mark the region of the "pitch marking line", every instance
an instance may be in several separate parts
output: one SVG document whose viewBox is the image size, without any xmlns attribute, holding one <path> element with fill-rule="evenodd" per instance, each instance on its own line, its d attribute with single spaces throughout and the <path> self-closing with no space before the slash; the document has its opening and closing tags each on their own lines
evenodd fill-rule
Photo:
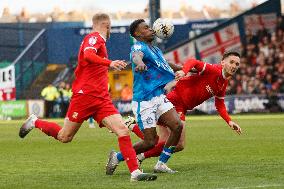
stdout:
<svg viewBox="0 0 284 189">
<path fill-rule="evenodd" d="M 235 187 L 221 188 L 216 188 L 219 189 L 244 189 L 255 188 L 259 188 L 274 187 L 283 187 L 284 185 L 276 184 L 272 185 L 264 185 L 250 186 L 239 187 Z"/>
</svg>

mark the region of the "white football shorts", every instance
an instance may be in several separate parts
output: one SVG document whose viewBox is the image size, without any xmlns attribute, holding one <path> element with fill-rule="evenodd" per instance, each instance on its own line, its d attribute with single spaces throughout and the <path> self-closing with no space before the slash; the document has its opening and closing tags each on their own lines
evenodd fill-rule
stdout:
<svg viewBox="0 0 284 189">
<path fill-rule="evenodd" d="M 135 101 L 132 101 L 132 110 L 136 119 L 140 129 L 143 130 L 147 128 L 157 127 L 156 126 L 156 124 L 160 116 L 171 109 L 174 108 L 173 104 L 170 102 L 164 94 L 161 95 L 156 97 L 155 97 L 148 101 L 143 101 L 139 102 Z"/>
</svg>

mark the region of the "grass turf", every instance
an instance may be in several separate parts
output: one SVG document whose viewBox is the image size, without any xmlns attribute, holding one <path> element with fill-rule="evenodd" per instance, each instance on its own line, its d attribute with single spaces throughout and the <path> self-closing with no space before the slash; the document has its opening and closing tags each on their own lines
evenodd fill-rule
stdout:
<svg viewBox="0 0 284 189">
<path fill-rule="evenodd" d="M 174 188 L 194 188 L 231 189 L 254 188 L 284 188 L 284 114 L 267 115 L 253 115 L 233 116 L 234 120 L 239 123 L 243 130 L 243 135 L 239 136 L 229 129 L 224 122 L 217 116 L 193 116 L 187 117 L 186 150 L 175 154 L 170 160 L 168 166 L 180 172 L 174 175 L 164 174 L 159 174 L 157 180 L 153 182 L 139 182 L 133 183 L 129 182 L 130 176 L 125 164 L 120 164 L 114 176 L 105 176 L 105 166 L 108 154 L 111 149 L 118 149 L 117 140 L 114 134 L 108 133 L 106 129 L 89 129 L 86 124 L 81 128 L 72 142 L 67 144 L 62 144 L 45 135 L 38 130 L 34 130 L 24 139 L 18 138 L 18 129 L 23 120 L 19 121 L 0 121 L 0 188 L 58 188 L 62 189 L 79 188 Z M 151 172 L 157 158 L 153 158 L 143 162 L 142 168 L 147 172 Z M 63 125 L 63 120 L 53 120 Z M 133 141 L 138 140 L 133 136 Z"/>
</svg>

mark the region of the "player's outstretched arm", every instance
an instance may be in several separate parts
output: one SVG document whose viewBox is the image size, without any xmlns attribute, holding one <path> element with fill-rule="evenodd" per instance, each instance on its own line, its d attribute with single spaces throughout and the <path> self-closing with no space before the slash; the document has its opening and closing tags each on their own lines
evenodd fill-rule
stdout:
<svg viewBox="0 0 284 189">
<path fill-rule="evenodd" d="M 121 69 L 124 69 L 127 65 L 127 63 L 126 62 L 122 60 L 118 60 L 112 61 L 106 58 L 103 58 L 97 55 L 95 51 L 91 49 L 87 49 L 84 53 L 84 59 L 89 62 L 92 63 L 108 66 L 116 70 L 121 71 Z"/>
<path fill-rule="evenodd" d="M 229 121 L 228 125 L 229 125 L 231 129 L 232 127 L 232 131 L 233 130 L 238 134 L 240 135 L 242 132 L 241 127 L 236 123 L 232 121 Z"/>
<path fill-rule="evenodd" d="M 217 110 L 218 111 L 220 116 L 227 122 L 228 126 L 238 133 L 240 135 L 242 133 L 241 129 L 239 125 L 232 121 L 226 109 L 226 108 L 223 97 L 215 97 L 215 106 Z"/>
<path fill-rule="evenodd" d="M 133 52 L 132 55 L 132 60 L 135 65 L 136 65 L 135 70 L 135 71 L 144 72 L 142 71 L 147 71 L 147 67 L 144 63 L 142 59 L 143 59 L 144 54 L 141 52 Z"/>
<path fill-rule="evenodd" d="M 168 62 L 169 66 L 173 69 L 174 72 L 182 70 L 183 67 L 180 65 L 178 65 L 169 61 Z"/>
<path fill-rule="evenodd" d="M 128 64 L 124 61 L 120 60 L 115 60 L 110 63 L 110 68 L 112 68 L 116 70 L 120 71 L 126 67 L 127 65 Z"/>
<path fill-rule="evenodd" d="M 95 51 L 91 49 L 87 49 L 84 53 L 84 60 L 90 63 L 98 64 L 106 66 L 110 66 L 111 60 L 104 58 L 101 57 L 97 55 Z"/>
</svg>

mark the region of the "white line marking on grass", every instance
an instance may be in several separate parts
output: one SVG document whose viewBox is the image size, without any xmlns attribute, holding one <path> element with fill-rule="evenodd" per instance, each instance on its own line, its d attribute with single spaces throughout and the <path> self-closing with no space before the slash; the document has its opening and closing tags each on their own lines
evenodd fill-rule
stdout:
<svg viewBox="0 0 284 189">
<path fill-rule="evenodd" d="M 274 187 L 283 187 L 284 185 L 276 184 L 272 184 L 274 185 L 264 185 L 250 186 L 239 187 L 235 187 L 221 188 L 216 188 L 219 189 L 244 189 L 255 188 L 259 188 Z"/>
</svg>

